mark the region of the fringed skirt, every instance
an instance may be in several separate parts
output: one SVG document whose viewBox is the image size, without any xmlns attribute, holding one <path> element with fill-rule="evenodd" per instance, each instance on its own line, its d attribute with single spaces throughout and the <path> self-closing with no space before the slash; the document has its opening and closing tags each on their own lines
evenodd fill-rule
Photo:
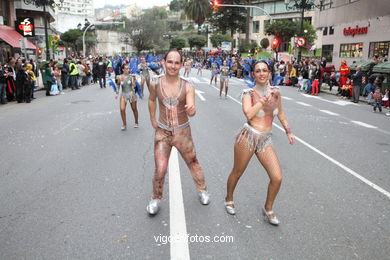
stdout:
<svg viewBox="0 0 390 260">
<path fill-rule="evenodd" d="M 250 151 L 255 151 L 255 153 L 262 152 L 264 152 L 267 146 L 272 145 L 271 132 L 267 133 L 263 133 L 255 129 L 247 123 L 244 124 L 244 125 L 236 136 L 236 143 L 245 142 L 245 143 Z"/>
</svg>

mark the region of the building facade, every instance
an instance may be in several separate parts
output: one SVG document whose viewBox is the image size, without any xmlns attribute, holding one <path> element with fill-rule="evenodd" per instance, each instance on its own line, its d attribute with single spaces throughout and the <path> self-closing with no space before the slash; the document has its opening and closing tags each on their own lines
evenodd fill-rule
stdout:
<svg viewBox="0 0 390 260">
<path fill-rule="evenodd" d="M 374 59 L 376 55 L 380 58 L 388 58 L 390 45 L 390 1 L 386 0 L 325 0 L 323 9 L 316 11 L 316 21 L 315 26 L 322 30 L 322 56 L 326 57 L 329 62 L 335 66 L 339 66 L 342 59 L 346 59 L 349 65 L 355 61 Z"/>
<path fill-rule="evenodd" d="M 3 36 L 0 40 L 0 60 L 5 60 L 10 56 L 18 57 L 21 56 L 25 56 L 28 58 L 37 59 L 37 46 L 45 50 L 46 50 L 44 24 L 44 17 L 46 17 L 48 21 L 48 35 L 56 35 L 57 33 L 55 29 L 49 24 L 54 21 L 54 10 L 50 7 L 43 8 L 41 7 L 37 7 L 33 4 L 22 0 L 1 0 L 0 3 L 0 19 L 1 29 Z M 14 30 L 18 30 L 21 24 L 17 24 L 18 20 L 23 22 L 27 18 L 33 25 L 32 34 L 22 35 Z M 46 59 L 45 51 L 41 58 Z M 23 44 L 27 48 L 21 48 Z M 25 44 L 21 43 L 25 40 Z M 7 35 L 11 37 L 6 38 Z"/>
<path fill-rule="evenodd" d="M 132 46 L 132 42 L 130 36 L 126 33 L 121 32 L 117 31 L 101 30 L 96 30 L 97 40 L 97 45 L 95 49 L 95 55 L 106 56 L 114 56 L 120 54 L 120 55 L 125 54 L 130 54 L 136 51 Z"/>
<path fill-rule="evenodd" d="M 93 0 L 56 0 L 55 17 L 56 21 L 55 26 L 58 31 L 64 32 L 70 29 L 75 29 L 79 24 L 84 25 L 86 18 L 90 22 L 95 22 L 95 17 L 93 4 Z"/>
</svg>

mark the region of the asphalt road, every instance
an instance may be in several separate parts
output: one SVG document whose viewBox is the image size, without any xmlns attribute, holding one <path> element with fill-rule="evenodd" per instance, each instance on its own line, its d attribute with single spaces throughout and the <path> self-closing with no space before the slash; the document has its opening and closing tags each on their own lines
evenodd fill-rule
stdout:
<svg viewBox="0 0 390 260">
<path fill-rule="evenodd" d="M 231 79 L 228 99 L 219 99 L 217 88 L 209 85 L 210 72 L 205 70 L 199 78 L 194 69 L 188 78 L 198 89 L 196 117 L 191 118 L 192 132 L 199 160 L 204 169 L 212 203 L 204 207 L 198 201 L 194 183 L 184 162 L 179 156 L 178 165 L 173 164 L 167 177 L 161 211 L 154 217 L 149 217 L 145 209 L 151 194 L 151 181 L 154 169 L 153 148 L 154 132 L 150 124 L 146 98 L 138 101 L 140 128 L 132 128 L 133 116 L 128 106 L 128 130 L 122 132 L 118 104 L 111 89 L 101 89 L 96 85 L 53 97 L 45 97 L 41 91 L 31 104 L 10 104 L 0 107 L 0 259 L 329 259 L 388 259 L 390 252 L 390 117 L 372 111 L 367 104 L 354 104 L 331 95 L 322 94 L 318 97 L 305 95 L 290 87 L 281 87 L 284 109 L 294 134 L 298 137 L 296 145 L 290 145 L 277 120 L 273 130 L 273 143 L 281 162 L 284 178 L 274 209 L 282 223 L 276 228 L 264 222 L 260 214 L 265 199 L 268 177 L 256 158 L 252 159 L 235 192 L 236 216 L 227 215 L 223 205 L 227 179 L 233 164 L 233 148 L 234 136 L 245 121 L 240 104 L 239 95 L 246 84 L 241 80 Z M 168 237 L 175 239 L 175 232 L 185 232 L 188 238 L 167 242 Z"/>
</svg>

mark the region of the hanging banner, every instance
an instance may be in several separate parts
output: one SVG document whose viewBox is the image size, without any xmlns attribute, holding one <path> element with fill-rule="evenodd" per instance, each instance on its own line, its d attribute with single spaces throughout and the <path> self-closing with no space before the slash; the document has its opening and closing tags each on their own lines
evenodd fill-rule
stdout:
<svg viewBox="0 0 390 260">
<path fill-rule="evenodd" d="M 29 17 L 18 17 L 15 24 L 16 30 L 19 33 L 24 37 L 34 37 L 35 35 L 35 29 L 34 22 L 33 18 Z"/>
</svg>

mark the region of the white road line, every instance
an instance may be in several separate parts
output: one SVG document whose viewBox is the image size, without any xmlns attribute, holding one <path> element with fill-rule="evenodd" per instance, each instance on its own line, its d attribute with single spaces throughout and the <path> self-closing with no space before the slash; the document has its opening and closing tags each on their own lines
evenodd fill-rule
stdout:
<svg viewBox="0 0 390 260">
<path fill-rule="evenodd" d="M 207 100 L 203 97 L 202 93 L 203 95 L 205 92 L 195 89 L 195 92 L 198 97 L 203 101 Z"/>
<path fill-rule="evenodd" d="M 169 160 L 169 194 L 170 216 L 170 235 L 171 239 L 170 248 L 170 253 L 171 259 L 180 259 L 189 260 L 190 258 L 186 226 L 185 213 L 184 208 L 181 182 L 179 165 L 177 149 L 173 146 Z"/>
<path fill-rule="evenodd" d="M 312 105 L 302 102 L 298 101 L 296 103 L 304 106 L 311 107 Z"/>
<path fill-rule="evenodd" d="M 282 96 L 282 99 L 289 100 L 295 100 L 293 98 Z"/>
<path fill-rule="evenodd" d="M 320 111 L 327 114 L 335 116 L 339 116 L 339 114 L 326 110 L 318 110 Z"/>
<path fill-rule="evenodd" d="M 315 96 L 307 94 L 302 94 L 302 93 L 300 94 L 306 97 L 320 100 L 321 100 L 325 102 L 326 102 L 342 106 L 351 105 L 359 106 L 358 105 L 358 104 L 348 101 L 342 100 L 336 100 L 334 101 L 325 99 L 321 97 L 317 96 Z"/>
<path fill-rule="evenodd" d="M 390 193 L 374 183 L 365 178 L 346 166 L 331 157 L 327 155 L 308 143 L 296 136 L 295 135 L 296 140 L 300 142 L 307 147 L 317 153 L 344 170 L 348 173 L 360 180 L 371 187 L 384 195 L 390 199 Z M 272 124 L 279 129 L 284 132 L 284 129 L 275 123 Z M 241 105 L 243 104 L 230 96 L 228 97 L 230 98 Z M 214 87 L 215 89 L 219 91 L 220 90 Z M 359 122 L 357 121 L 351 121 L 354 122 Z"/>
<path fill-rule="evenodd" d="M 358 125 L 368 128 L 376 129 L 378 127 L 369 124 L 363 123 L 365 122 L 351 120 L 351 122 L 352 122 Z"/>
<path fill-rule="evenodd" d="M 202 80 L 205 81 L 207 83 L 211 82 L 209 81 L 211 80 L 203 77 L 200 79 L 204 79 Z"/>
<path fill-rule="evenodd" d="M 195 77 L 190 77 L 190 80 L 194 82 L 195 83 L 201 83 L 201 81 Z"/>
</svg>

